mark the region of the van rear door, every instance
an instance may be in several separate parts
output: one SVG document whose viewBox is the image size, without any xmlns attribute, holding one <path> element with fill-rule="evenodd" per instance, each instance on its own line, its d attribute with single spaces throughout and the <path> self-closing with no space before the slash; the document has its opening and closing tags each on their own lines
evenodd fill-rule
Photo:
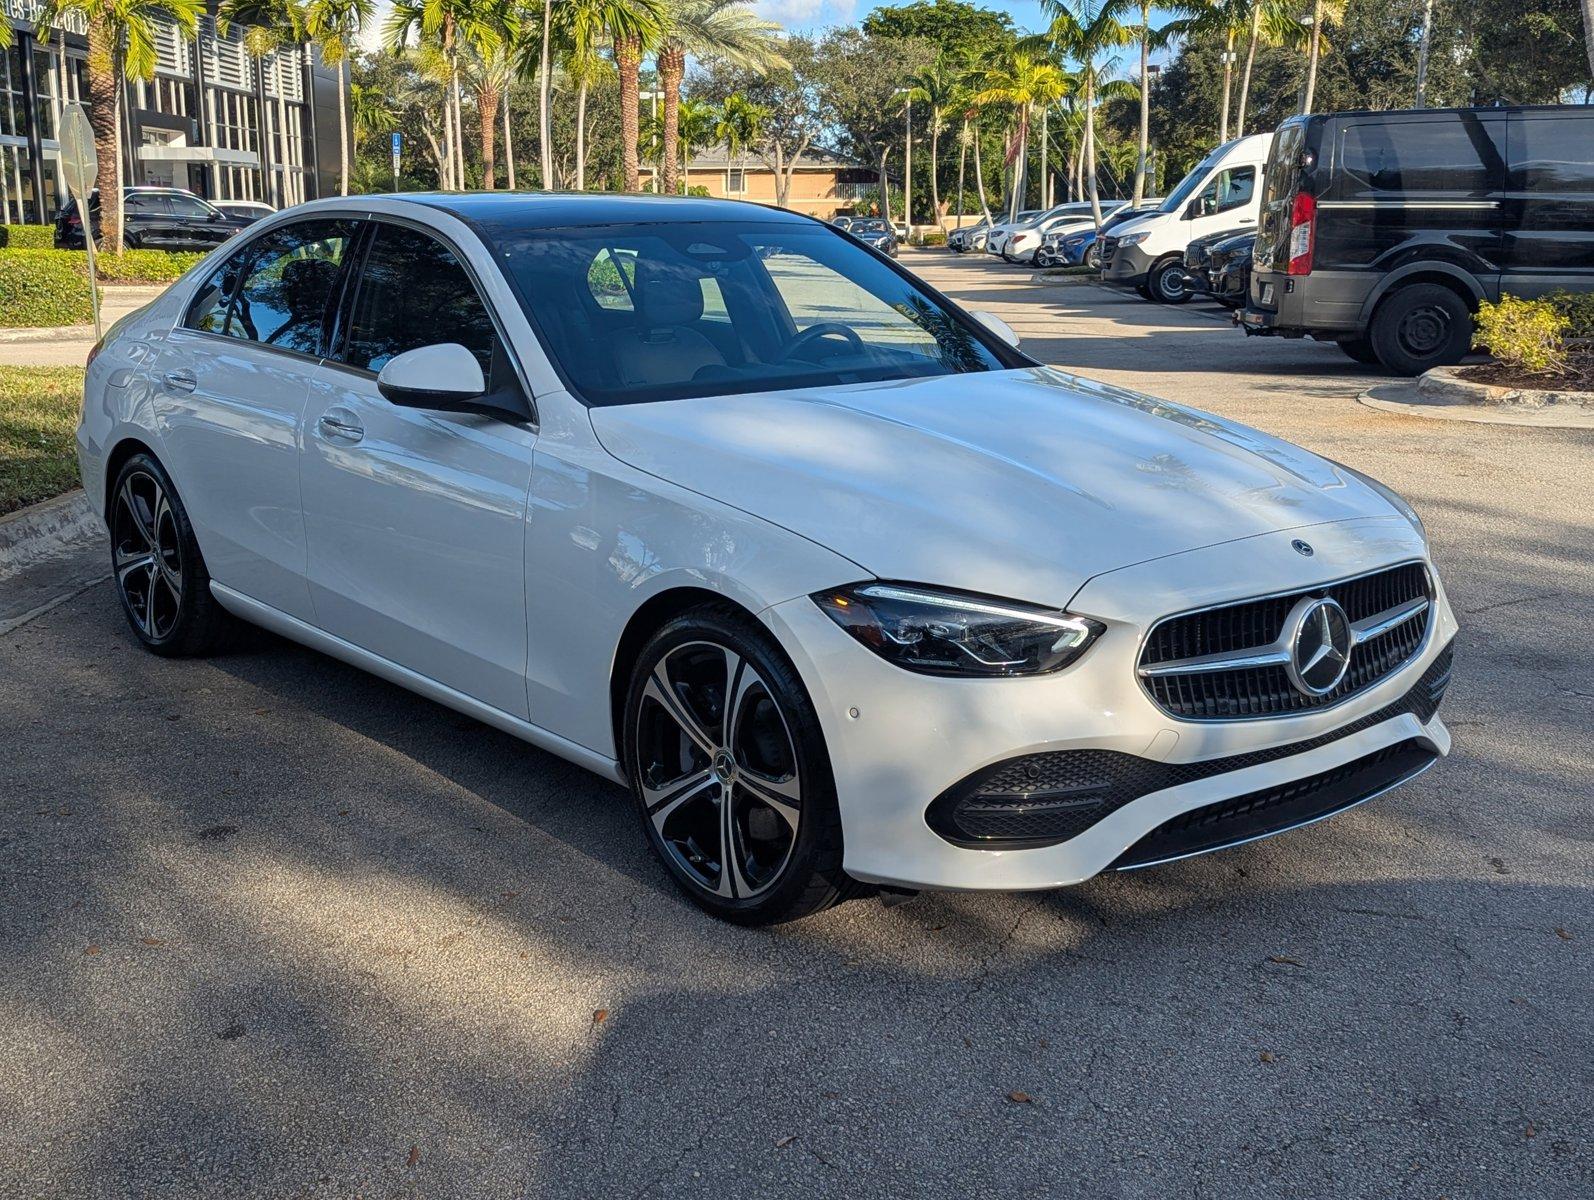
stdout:
<svg viewBox="0 0 1594 1200">
<path fill-rule="evenodd" d="M 1556 110 L 1530 110 L 1511 113 L 1507 121 L 1508 177 L 1502 203 L 1503 235 L 1501 291 L 1529 298 L 1562 288 L 1578 291 L 1594 290 L 1594 112 L 1579 107 Z"/>
<path fill-rule="evenodd" d="M 1475 279 L 1490 299 L 1497 295 L 1501 252 L 1501 200 L 1505 179 L 1503 114 L 1472 111 L 1430 111 L 1343 117 L 1335 143 L 1334 183 L 1320 202 L 1314 268 L 1389 272 L 1414 262 L 1448 263 Z"/>
</svg>

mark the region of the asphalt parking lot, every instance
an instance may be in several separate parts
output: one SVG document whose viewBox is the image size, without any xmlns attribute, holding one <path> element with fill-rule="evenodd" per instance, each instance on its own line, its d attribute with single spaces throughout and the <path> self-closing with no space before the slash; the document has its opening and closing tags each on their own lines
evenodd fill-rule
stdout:
<svg viewBox="0 0 1594 1200">
<path fill-rule="evenodd" d="M 621 790 L 476 723 L 325 658 L 266 636 L 214 661 L 163 661 L 136 650 L 107 582 L 9 632 L 0 647 L 0 1196 L 1101 1197 L 1586 1197 L 1594 1192 L 1594 637 L 1594 433 L 1424 421 L 1361 407 L 1355 395 L 1382 377 L 1325 345 L 1244 339 L 1215 307 L 1164 308 L 1095 286 L 1031 286 L 1026 271 L 925 252 L 903 260 L 967 305 L 1003 315 L 1042 361 L 1256 424 L 1386 480 L 1422 511 L 1463 628 L 1446 714 L 1457 741 L 1453 757 L 1401 791 L 1308 830 L 1218 855 L 1039 895 L 926 895 L 892 908 L 868 899 L 774 932 L 719 926 L 680 901 L 648 853 Z"/>
</svg>

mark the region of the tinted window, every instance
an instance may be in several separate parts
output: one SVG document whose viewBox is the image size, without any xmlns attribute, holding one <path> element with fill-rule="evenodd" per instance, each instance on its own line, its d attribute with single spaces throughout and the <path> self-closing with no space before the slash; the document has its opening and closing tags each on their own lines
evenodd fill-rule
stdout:
<svg viewBox="0 0 1594 1200">
<path fill-rule="evenodd" d="M 1200 197 L 1200 212 L 1205 216 L 1248 206 L 1254 193 L 1256 180 L 1256 168 L 1252 166 L 1237 166 L 1219 172 L 1202 190 Z"/>
<path fill-rule="evenodd" d="M 215 211 L 207 204 L 196 198 L 178 195 L 170 195 L 165 198 L 173 214 L 180 217 L 207 218 L 215 215 Z"/>
<path fill-rule="evenodd" d="M 167 214 L 170 210 L 163 196 L 135 193 L 124 197 L 124 210 L 130 214 L 142 215 Z"/>
<path fill-rule="evenodd" d="M 553 359 L 576 393 L 593 404 L 625 403 L 1001 369 L 1006 363 L 978 331 L 870 252 L 825 226 L 807 223 L 720 221 L 641 224 L 559 229 L 523 228 L 508 218 L 484 223 L 484 238 L 509 277 Z"/>
<path fill-rule="evenodd" d="M 1594 193 L 1594 119 L 1524 114 L 1512 120 L 1512 188 L 1539 193 L 1575 192 Z"/>
<path fill-rule="evenodd" d="M 342 262 L 357 225 L 351 221 L 322 220 L 297 223 L 272 232 L 231 257 L 201 285 L 190 308 L 188 327 L 308 354 L 319 354 L 323 326 Z"/>
<path fill-rule="evenodd" d="M 390 358 L 410 350 L 441 343 L 460 343 L 472 352 L 481 363 L 484 375 L 491 379 L 495 334 L 491 319 L 468 274 L 450 250 L 429 234 L 403 226 L 380 225 L 365 262 L 351 320 L 348 339 L 341 358 L 351 366 L 378 372 Z"/>
<path fill-rule="evenodd" d="M 1346 175 L 1349 192 L 1452 191 L 1486 191 L 1490 185 L 1491 169 L 1500 160 L 1486 123 L 1476 117 L 1455 117 L 1404 122 L 1382 121 L 1352 125 L 1343 132 L 1340 150 L 1340 168 Z"/>
</svg>

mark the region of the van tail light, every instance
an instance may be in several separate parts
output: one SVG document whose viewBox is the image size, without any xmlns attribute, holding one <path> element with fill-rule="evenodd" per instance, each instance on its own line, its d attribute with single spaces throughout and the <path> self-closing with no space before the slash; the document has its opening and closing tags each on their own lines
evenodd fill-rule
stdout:
<svg viewBox="0 0 1594 1200">
<path fill-rule="evenodd" d="M 1310 193 L 1300 192 L 1295 195 L 1292 202 L 1288 249 L 1288 261 L 1286 273 L 1291 276 L 1303 276 L 1311 273 L 1315 238 L 1316 200 Z"/>
</svg>

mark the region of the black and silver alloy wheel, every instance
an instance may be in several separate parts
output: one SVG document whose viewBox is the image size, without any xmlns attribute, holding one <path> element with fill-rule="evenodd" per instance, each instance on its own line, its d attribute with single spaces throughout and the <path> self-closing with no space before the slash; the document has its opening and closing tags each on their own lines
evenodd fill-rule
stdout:
<svg viewBox="0 0 1594 1200">
<path fill-rule="evenodd" d="M 848 889 L 842 872 L 839 817 L 816 719 L 793 670 L 743 618 L 711 607 L 672 621 L 652 639 L 636 666 L 625 717 L 626 762 L 640 818 L 655 851 L 692 900 L 719 915 L 747 924 L 791 920 L 829 905 Z"/>
<path fill-rule="evenodd" d="M 235 628 L 211 593 L 209 576 L 181 498 L 161 464 L 146 452 L 131 455 L 109 484 L 106 517 L 111 536 L 113 579 L 131 628 L 145 646 L 160 655 L 177 656 L 204 653 L 219 646 Z"/>
</svg>

